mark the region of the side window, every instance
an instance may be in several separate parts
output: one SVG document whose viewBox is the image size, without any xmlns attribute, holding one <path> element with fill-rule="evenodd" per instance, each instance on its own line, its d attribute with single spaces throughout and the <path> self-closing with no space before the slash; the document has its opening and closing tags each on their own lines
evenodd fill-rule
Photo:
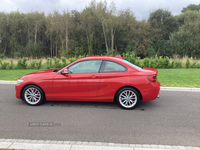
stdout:
<svg viewBox="0 0 200 150">
<path fill-rule="evenodd" d="M 102 62 L 102 60 L 84 60 L 86 61 L 82 61 L 74 64 L 68 68 L 68 72 L 71 73 L 98 73 Z"/>
<path fill-rule="evenodd" d="M 102 72 L 124 72 L 128 69 L 122 65 L 121 65 L 118 63 L 116 63 L 112 61 L 104 61 L 102 65 L 101 73 Z"/>
</svg>

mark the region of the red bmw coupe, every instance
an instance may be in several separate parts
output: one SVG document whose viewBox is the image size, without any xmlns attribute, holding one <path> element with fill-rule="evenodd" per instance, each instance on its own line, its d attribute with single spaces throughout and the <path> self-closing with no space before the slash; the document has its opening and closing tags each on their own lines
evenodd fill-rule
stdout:
<svg viewBox="0 0 200 150">
<path fill-rule="evenodd" d="M 123 60 L 121 56 L 112 57 L 110 56 L 96 56 L 92 57 L 87 57 L 81 58 L 61 69 L 53 69 L 35 72 L 31 73 L 19 78 L 15 87 L 16 91 L 16 98 L 24 100 L 28 104 L 33 106 L 38 105 L 45 101 L 56 101 L 54 100 L 63 101 L 80 101 L 103 102 L 112 102 L 116 101 L 122 108 L 128 109 L 132 109 L 136 107 L 141 101 L 148 101 L 156 99 L 159 94 L 160 90 L 160 84 L 157 80 L 157 76 L 158 70 L 151 68 L 142 68 L 135 65 L 125 60 Z"/>
</svg>

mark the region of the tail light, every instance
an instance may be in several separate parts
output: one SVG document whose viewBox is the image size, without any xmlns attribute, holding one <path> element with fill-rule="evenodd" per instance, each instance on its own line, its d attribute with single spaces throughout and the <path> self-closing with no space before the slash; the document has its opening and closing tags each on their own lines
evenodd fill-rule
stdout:
<svg viewBox="0 0 200 150">
<path fill-rule="evenodd" d="M 150 76 L 147 77 L 150 82 L 156 82 L 157 80 L 157 74 Z"/>
</svg>

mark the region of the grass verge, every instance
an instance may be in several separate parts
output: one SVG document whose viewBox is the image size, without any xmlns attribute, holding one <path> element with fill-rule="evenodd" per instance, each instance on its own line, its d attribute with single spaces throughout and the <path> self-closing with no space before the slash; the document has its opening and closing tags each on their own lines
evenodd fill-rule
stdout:
<svg viewBox="0 0 200 150">
<path fill-rule="evenodd" d="M 176 87 L 193 87 L 200 88 L 200 69 L 158 69 L 158 80 L 161 84 L 161 86 Z M 34 70 L 29 69 L 25 70 L 0 70 L 0 80 L 8 80 L 12 81 L 16 80 L 20 77 L 24 75 L 39 70 Z"/>
<path fill-rule="evenodd" d="M 191 87 L 200 88 L 200 69 L 158 69 L 158 80 L 161 84 L 161 86 L 176 87 Z"/>
<path fill-rule="evenodd" d="M 34 72 L 39 70 L 28 69 L 26 70 L 0 70 L 0 80 L 1 80 L 16 81 L 18 78 L 29 73 Z"/>
</svg>

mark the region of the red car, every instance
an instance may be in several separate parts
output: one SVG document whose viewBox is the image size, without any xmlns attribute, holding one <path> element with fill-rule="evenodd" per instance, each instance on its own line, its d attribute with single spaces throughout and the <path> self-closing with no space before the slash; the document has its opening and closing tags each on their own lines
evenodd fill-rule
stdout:
<svg viewBox="0 0 200 150">
<path fill-rule="evenodd" d="M 141 101 L 148 101 L 156 99 L 159 94 L 160 90 L 160 84 L 157 80 L 157 76 L 158 70 L 151 68 L 141 68 L 125 60 L 123 60 L 121 56 L 112 57 L 110 56 L 95 56 L 93 57 L 87 57 L 81 58 L 61 69 L 53 69 L 35 72 L 31 73 L 19 78 L 15 87 L 16 91 L 16 97 L 23 100 L 30 105 L 38 105 L 45 101 L 56 101 L 54 100 L 63 101 L 80 101 L 103 102 L 112 102 L 116 101 L 122 108 L 129 109 L 135 108 Z"/>
</svg>

